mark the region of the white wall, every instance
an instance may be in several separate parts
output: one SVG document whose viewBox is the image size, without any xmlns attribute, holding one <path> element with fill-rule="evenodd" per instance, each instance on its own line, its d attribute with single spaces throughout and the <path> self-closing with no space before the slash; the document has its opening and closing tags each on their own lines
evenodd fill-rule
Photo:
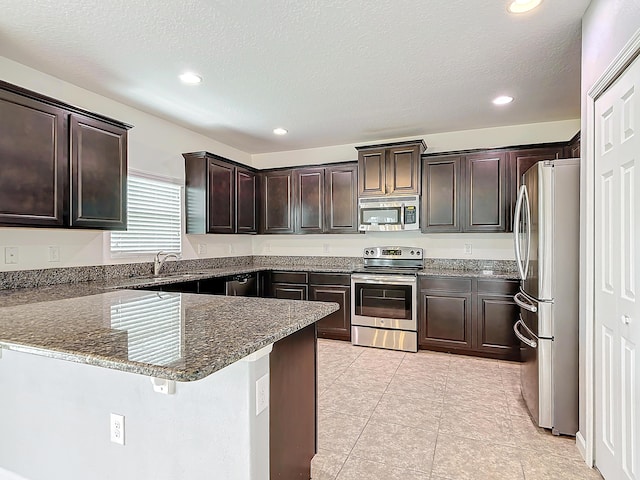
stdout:
<svg viewBox="0 0 640 480">
<path fill-rule="evenodd" d="M 507 126 L 433 134 L 427 133 L 406 138 L 394 138 L 381 141 L 376 143 L 394 142 L 419 138 L 424 139 L 427 145 L 426 153 L 431 153 L 480 148 L 487 148 L 561 141 L 569 141 L 580 129 L 580 119 L 572 119 L 563 121 Z M 357 160 L 357 152 L 354 148 L 363 144 L 347 144 L 318 148 L 252 155 L 253 166 L 261 169 Z"/>
<path fill-rule="evenodd" d="M 581 247 L 580 306 L 580 413 L 579 438 L 589 439 L 593 432 L 589 430 L 589 419 L 586 415 L 587 385 L 594 380 L 587 377 L 587 367 L 585 354 L 588 342 L 592 341 L 586 337 L 587 326 L 593 326 L 593 318 L 588 315 L 588 304 L 593 287 L 589 278 L 591 273 L 590 263 L 593 259 L 588 247 L 593 244 L 592 234 L 593 224 L 593 183 L 592 146 L 588 141 L 589 126 L 587 114 L 587 92 L 591 89 L 624 46 L 640 27 L 640 3 L 636 0 L 592 0 L 583 17 L 582 26 L 582 116 L 581 120 L 583 136 L 581 145 L 583 164 L 581 183 Z"/>
<path fill-rule="evenodd" d="M 388 245 L 409 246 L 422 247 L 426 258 L 458 258 L 504 260 L 514 259 L 512 238 L 511 234 L 433 234 L 427 235 L 419 233 L 401 232 L 386 233 L 380 232 L 372 232 L 367 234 L 339 235 L 261 235 L 253 238 L 253 250 L 255 255 L 266 255 L 287 256 L 298 255 L 321 256 L 349 256 L 362 257 L 364 247 Z M 472 244 L 472 254 L 468 255 L 464 253 L 465 244 Z"/>
<path fill-rule="evenodd" d="M 269 347 L 197 381 L 176 383 L 176 394 L 168 395 L 154 392 L 150 377 L 96 366 L 19 352 L 4 350 L 0 362 L 1 387 L 4 394 L 0 396 L 0 479 L 13 479 L 6 471 L 13 472 L 29 480 L 138 480 L 142 479 L 171 480 L 179 479 L 204 480 L 215 478 L 234 480 L 268 480 L 269 407 L 256 416 L 256 380 L 269 373 Z M 124 446 L 110 442 L 109 418 L 112 412 L 125 416 Z"/>
<path fill-rule="evenodd" d="M 182 152 L 207 150 L 246 164 L 251 164 L 251 155 L 141 111 L 78 87 L 0 56 L 0 79 L 55 98 L 70 104 L 114 118 L 134 126 L 128 133 L 129 168 L 177 179 L 184 183 L 184 165 Z M 97 231 L 86 231 L 62 229 L 29 229 L 28 228 L 0 228 L 0 271 L 87 265 L 94 265 L 151 260 L 151 256 L 111 259 L 109 252 L 109 234 Z M 244 236 L 189 236 L 183 235 L 183 258 L 218 257 L 251 254 L 251 238 Z M 5 246 L 17 246 L 19 259 L 16 265 L 4 264 L 4 250 Z M 48 262 L 48 246 L 60 246 L 60 262 Z M 197 243 L 206 245 L 207 254 L 198 255 Z"/>
</svg>

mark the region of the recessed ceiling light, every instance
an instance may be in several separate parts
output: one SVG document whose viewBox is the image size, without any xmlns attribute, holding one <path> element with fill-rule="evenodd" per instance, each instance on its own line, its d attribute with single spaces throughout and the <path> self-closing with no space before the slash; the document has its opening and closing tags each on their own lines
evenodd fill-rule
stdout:
<svg viewBox="0 0 640 480">
<path fill-rule="evenodd" d="M 527 12 L 535 8 L 541 4 L 542 0 L 513 0 L 511 4 L 507 8 L 508 11 L 515 14 Z"/>
<path fill-rule="evenodd" d="M 277 135 L 284 135 L 288 133 L 288 130 L 280 127 L 273 129 L 273 133 Z"/>
<path fill-rule="evenodd" d="M 493 102 L 496 105 L 505 105 L 510 103 L 514 100 L 513 97 L 509 96 L 499 96 L 494 99 Z"/>
<path fill-rule="evenodd" d="M 192 72 L 186 72 L 180 75 L 179 74 L 179 78 L 183 83 L 191 85 L 196 85 L 201 83 L 203 79 L 202 78 L 202 77 Z"/>
</svg>

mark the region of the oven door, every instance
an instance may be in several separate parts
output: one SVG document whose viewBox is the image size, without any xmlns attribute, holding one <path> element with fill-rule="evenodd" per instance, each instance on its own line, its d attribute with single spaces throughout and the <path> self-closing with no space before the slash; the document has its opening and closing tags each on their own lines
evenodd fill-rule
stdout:
<svg viewBox="0 0 640 480">
<path fill-rule="evenodd" d="M 404 330 L 417 331 L 416 293 L 417 285 L 417 277 L 413 275 L 359 274 L 353 274 L 351 282 L 352 290 L 351 296 L 352 318 L 352 325 Z"/>
</svg>

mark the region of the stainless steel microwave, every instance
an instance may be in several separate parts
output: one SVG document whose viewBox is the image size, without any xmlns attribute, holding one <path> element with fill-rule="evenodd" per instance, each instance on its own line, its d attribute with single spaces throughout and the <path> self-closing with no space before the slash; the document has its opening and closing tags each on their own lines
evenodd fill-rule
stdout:
<svg viewBox="0 0 640 480">
<path fill-rule="evenodd" d="M 420 196 L 397 196 L 399 197 L 361 198 L 358 201 L 359 231 L 410 231 L 419 230 L 420 206 Z"/>
</svg>

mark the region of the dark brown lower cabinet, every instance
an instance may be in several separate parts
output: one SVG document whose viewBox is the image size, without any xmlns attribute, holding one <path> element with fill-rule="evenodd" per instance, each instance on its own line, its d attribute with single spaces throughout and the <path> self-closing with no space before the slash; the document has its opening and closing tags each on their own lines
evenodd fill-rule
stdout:
<svg viewBox="0 0 640 480">
<path fill-rule="evenodd" d="M 461 292 L 427 291 L 420 291 L 420 311 L 421 319 L 420 323 L 421 329 L 419 341 L 421 347 L 435 347 L 439 349 L 472 349 L 472 341 L 471 323 L 472 319 L 472 295 L 470 291 L 467 293 Z"/>
<path fill-rule="evenodd" d="M 318 337 L 350 341 L 351 339 L 351 299 L 350 278 L 350 274 L 314 273 L 309 273 L 309 299 L 313 301 L 319 301 L 334 302 L 340 304 L 340 309 L 321 320 L 317 322 L 317 327 Z"/>
<path fill-rule="evenodd" d="M 419 339 L 420 348 L 456 353 L 461 353 L 510 360 L 519 360 L 519 348 L 520 344 L 513 331 L 513 326 L 518 317 L 519 309 L 513 300 L 513 295 L 517 292 L 518 282 L 514 280 L 464 278 L 426 277 L 420 280 Z"/>
<path fill-rule="evenodd" d="M 317 410 L 316 401 L 316 334 L 315 323 L 275 343 L 270 358 L 270 479 L 277 480 L 310 479 L 310 461 L 316 453 Z"/>
<path fill-rule="evenodd" d="M 283 272 L 277 271 L 270 274 L 270 285 L 267 291 L 271 297 L 284 299 L 297 300 L 307 300 L 308 296 L 308 274 L 305 272 Z"/>
</svg>

